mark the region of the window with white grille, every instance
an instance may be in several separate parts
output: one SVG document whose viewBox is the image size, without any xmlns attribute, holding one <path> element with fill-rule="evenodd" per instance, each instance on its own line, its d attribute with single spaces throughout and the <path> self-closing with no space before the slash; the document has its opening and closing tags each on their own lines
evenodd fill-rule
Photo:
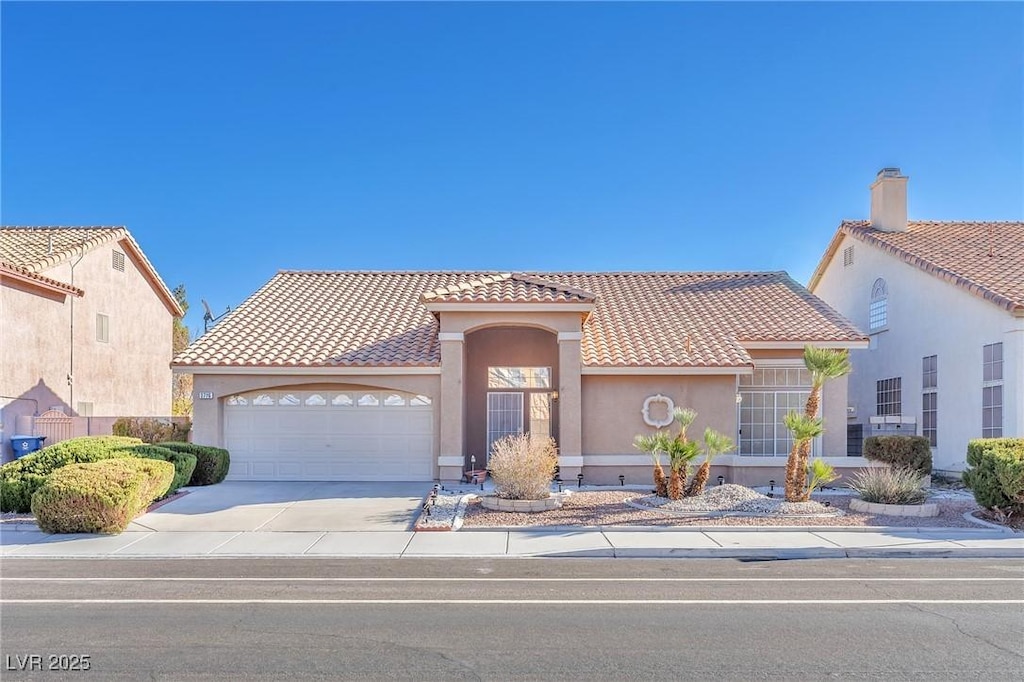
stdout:
<svg viewBox="0 0 1024 682">
<path fill-rule="evenodd" d="M 884 279 L 878 278 L 872 286 L 870 306 L 869 307 L 869 328 L 871 332 L 880 331 L 886 328 L 888 323 L 887 312 L 888 290 L 887 285 Z"/>
<path fill-rule="evenodd" d="M 1003 343 L 998 343 L 983 345 L 982 432 L 982 438 L 999 438 L 1003 436 Z"/>
<path fill-rule="evenodd" d="M 896 377 L 876 381 L 876 416 L 893 416 L 902 414 L 901 377 Z"/>
<path fill-rule="evenodd" d="M 932 447 L 937 447 L 937 380 L 938 376 L 936 355 L 924 357 L 922 363 L 922 435 L 928 439 Z"/>
<path fill-rule="evenodd" d="M 750 375 L 741 376 L 739 380 L 739 454 L 746 456 L 787 456 L 792 446 L 791 433 L 786 429 L 783 419 L 791 411 L 803 412 L 810 392 L 811 378 L 806 368 L 799 366 L 786 367 L 772 367 L 757 369 Z M 816 453 L 820 445 L 817 438 L 813 446 Z"/>
</svg>

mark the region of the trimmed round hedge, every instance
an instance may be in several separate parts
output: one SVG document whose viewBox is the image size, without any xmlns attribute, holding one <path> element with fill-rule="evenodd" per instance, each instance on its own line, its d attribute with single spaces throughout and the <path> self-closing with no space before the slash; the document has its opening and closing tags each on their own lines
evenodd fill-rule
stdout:
<svg viewBox="0 0 1024 682">
<path fill-rule="evenodd" d="M 228 473 L 230 462 L 229 452 L 221 448 L 184 442 L 163 442 L 158 444 L 160 447 L 183 453 L 194 455 L 197 459 L 195 470 L 188 484 L 192 486 L 204 486 L 222 482 Z"/>
<path fill-rule="evenodd" d="M 966 460 L 969 466 L 963 473 L 963 483 L 971 489 L 978 504 L 984 507 L 1019 512 L 1024 511 L 1024 438 L 1002 438 L 998 439 L 976 439 L 969 441 Z"/>
<path fill-rule="evenodd" d="M 888 436 L 872 436 L 864 439 L 863 456 L 868 460 L 886 463 L 894 467 L 908 469 L 916 472 L 923 477 L 932 475 L 932 457 L 930 443 L 927 438 L 920 436 L 890 435 Z"/>
<path fill-rule="evenodd" d="M 166 494 L 170 494 L 189 481 L 196 466 L 196 458 L 188 453 L 178 453 L 169 449 L 145 444 L 137 438 L 113 436 L 95 436 L 70 439 L 50 446 L 0 467 L 0 512 L 29 512 L 33 493 L 41 487 L 52 473 L 70 464 L 91 463 L 112 459 L 140 457 L 168 461 L 175 467 L 175 474 L 172 487 Z"/>
<path fill-rule="evenodd" d="M 135 457 L 123 459 L 110 459 L 92 463 L 67 465 L 53 472 L 32 496 L 31 510 L 42 530 L 48 533 L 120 533 L 157 498 L 165 494 L 175 474 L 174 467 L 170 462 Z"/>
</svg>

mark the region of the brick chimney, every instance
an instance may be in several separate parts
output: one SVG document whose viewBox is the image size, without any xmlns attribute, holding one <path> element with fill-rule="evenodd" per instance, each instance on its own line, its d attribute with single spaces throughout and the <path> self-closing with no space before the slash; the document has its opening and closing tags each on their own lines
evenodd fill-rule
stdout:
<svg viewBox="0 0 1024 682">
<path fill-rule="evenodd" d="M 878 172 L 875 182 L 870 186 L 871 196 L 870 223 L 873 228 L 889 232 L 903 232 L 907 230 L 907 177 L 902 175 L 899 168 L 884 168 Z"/>
</svg>

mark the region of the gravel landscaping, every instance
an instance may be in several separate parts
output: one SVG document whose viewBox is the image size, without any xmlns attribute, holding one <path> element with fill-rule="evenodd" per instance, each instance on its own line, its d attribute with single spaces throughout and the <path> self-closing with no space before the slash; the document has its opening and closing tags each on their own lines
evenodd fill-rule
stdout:
<svg viewBox="0 0 1024 682">
<path fill-rule="evenodd" d="M 843 512 L 817 501 L 790 503 L 779 497 L 769 497 L 744 486 L 729 484 L 708 488 L 703 495 L 675 500 L 654 496 L 639 497 L 630 501 L 631 505 L 636 505 L 654 508 L 665 511 L 696 514 L 705 513 L 719 514 L 726 513 L 765 515 L 835 516 Z"/>
<path fill-rule="evenodd" d="M 767 516 L 753 516 L 669 515 L 654 508 L 647 510 L 628 505 L 625 501 L 645 497 L 636 490 L 608 489 L 597 491 L 578 491 L 568 498 L 561 509 L 540 513 L 518 513 L 496 512 L 483 509 L 478 501 L 470 501 L 465 512 L 463 528 L 499 527 L 586 526 L 661 526 L 665 527 L 710 526 L 829 526 L 842 527 L 863 526 L 980 528 L 981 526 L 964 518 L 963 513 L 978 509 L 978 505 L 971 498 L 962 496 L 935 500 L 940 506 L 939 515 L 927 519 L 866 514 L 849 510 L 850 494 L 835 492 L 812 495 L 813 500 L 832 503 L 826 511 L 837 510 L 844 514 L 824 517 L 794 514 Z"/>
</svg>

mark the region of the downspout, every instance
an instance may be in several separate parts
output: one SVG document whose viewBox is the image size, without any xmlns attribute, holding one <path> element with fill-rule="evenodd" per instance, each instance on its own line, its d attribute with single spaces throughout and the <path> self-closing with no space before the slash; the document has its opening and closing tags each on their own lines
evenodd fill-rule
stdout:
<svg viewBox="0 0 1024 682">
<path fill-rule="evenodd" d="M 74 349 L 75 345 L 74 322 L 74 305 L 75 297 L 73 294 L 69 296 L 70 300 L 70 339 L 69 362 L 69 372 L 67 376 L 67 380 L 69 388 L 69 409 L 75 412 L 74 403 Z M 85 244 L 83 240 L 81 248 L 81 252 L 77 260 L 70 264 L 71 272 L 71 286 L 74 287 L 74 269 L 84 257 L 85 253 Z"/>
</svg>

